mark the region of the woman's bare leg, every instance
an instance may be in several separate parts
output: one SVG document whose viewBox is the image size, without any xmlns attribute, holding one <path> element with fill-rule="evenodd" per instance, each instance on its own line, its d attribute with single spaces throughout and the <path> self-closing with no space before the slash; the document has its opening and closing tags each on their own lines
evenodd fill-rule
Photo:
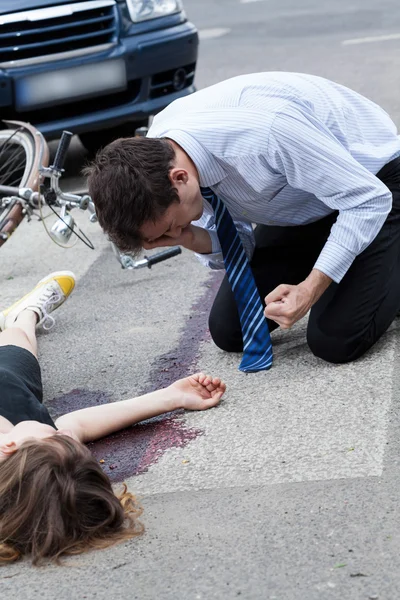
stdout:
<svg viewBox="0 0 400 600">
<path fill-rule="evenodd" d="M 28 294 L 0 313 L 0 346 L 13 345 L 24 348 L 37 357 L 37 345 L 35 327 L 42 322 L 45 328 L 45 322 L 50 320 L 49 328 L 54 324 L 54 319 L 48 315 L 62 305 L 72 292 L 75 286 L 75 275 L 69 271 L 57 271 L 42 279 Z"/>
<path fill-rule="evenodd" d="M 38 316 L 33 310 L 23 310 L 17 317 L 13 324 L 9 326 L 6 330 L 0 333 L 0 346 L 12 345 L 20 347 L 27 350 L 37 357 L 36 325 L 38 320 Z"/>
</svg>

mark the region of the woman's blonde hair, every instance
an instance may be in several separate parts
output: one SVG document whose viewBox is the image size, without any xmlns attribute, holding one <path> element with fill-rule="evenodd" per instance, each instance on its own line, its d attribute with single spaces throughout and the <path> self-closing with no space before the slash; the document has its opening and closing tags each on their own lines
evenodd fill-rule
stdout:
<svg viewBox="0 0 400 600">
<path fill-rule="evenodd" d="M 16 452 L 0 463 L 0 564 L 18 560 L 28 554 L 34 564 L 39 564 L 45 559 L 59 561 L 61 556 L 78 554 L 90 549 L 104 548 L 142 533 L 143 527 L 137 519 L 142 511 L 132 494 L 128 493 L 126 485 L 119 496 L 114 494 L 110 481 L 88 449 L 81 443 L 65 435 L 57 435 L 41 440 L 31 440 L 24 443 Z"/>
</svg>

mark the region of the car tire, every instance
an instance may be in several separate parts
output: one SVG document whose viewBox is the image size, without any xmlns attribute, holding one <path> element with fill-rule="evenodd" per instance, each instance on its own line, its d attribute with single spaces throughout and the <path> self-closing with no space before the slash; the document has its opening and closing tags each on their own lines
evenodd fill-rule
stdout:
<svg viewBox="0 0 400 600">
<path fill-rule="evenodd" d="M 82 144 L 88 152 L 89 156 L 94 156 L 96 152 L 116 139 L 123 137 L 133 137 L 137 128 L 147 126 L 148 124 L 148 119 L 140 121 L 128 122 L 112 128 L 85 133 L 80 134 L 79 137 Z"/>
</svg>

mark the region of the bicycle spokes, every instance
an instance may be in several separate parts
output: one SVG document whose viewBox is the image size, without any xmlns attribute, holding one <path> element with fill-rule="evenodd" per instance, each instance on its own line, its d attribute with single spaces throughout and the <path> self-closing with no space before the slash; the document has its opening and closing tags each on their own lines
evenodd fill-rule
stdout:
<svg viewBox="0 0 400 600">
<path fill-rule="evenodd" d="M 23 148 L 18 144 L 13 141 L 16 131 L 8 137 L 0 147 L 0 184 L 3 185 L 14 186 L 18 184 L 24 171 L 26 163 L 26 154 Z"/>
</svg>

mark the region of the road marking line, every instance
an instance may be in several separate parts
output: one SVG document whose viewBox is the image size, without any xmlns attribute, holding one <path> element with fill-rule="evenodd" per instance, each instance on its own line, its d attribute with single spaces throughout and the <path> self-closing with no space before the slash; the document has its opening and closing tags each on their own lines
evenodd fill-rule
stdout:
<svg viewBox="0 0 400 600">
<path fill-rule="evenodd" d="M 230 33 L 231 29 L 227 28 L 209 28 L 211 29 L 207 29 L 201 30 L 199 32 L 199 36 L 200 40 L 211 39 L 218 38 Z"/>
<path fill-rule="evenodd" d="M 199 38 L 202 40 L 211 40 L 215 38 L 222 37 L 223 35 L 227 35 L 232 30 L 222 27 L 217 27 L 214 29 L 203 29 L 199 31 Z"/>
<path fill-rule="evenodd" d="M 384 41 L 395 40 L 400 39 L 400 33 L 392 34 L 379 36 L 375 36 L 345 40 L 341 42 L 341 45 L 354 45 L 366 43 L 371 43 Z"/>
<path fill-rule="evenodd" d="M 247 3 L 251 3 L 256 2 L 267 1 L 265 0 L 240 0 L 240 3 L 244 4 Z"/>
</svg>

